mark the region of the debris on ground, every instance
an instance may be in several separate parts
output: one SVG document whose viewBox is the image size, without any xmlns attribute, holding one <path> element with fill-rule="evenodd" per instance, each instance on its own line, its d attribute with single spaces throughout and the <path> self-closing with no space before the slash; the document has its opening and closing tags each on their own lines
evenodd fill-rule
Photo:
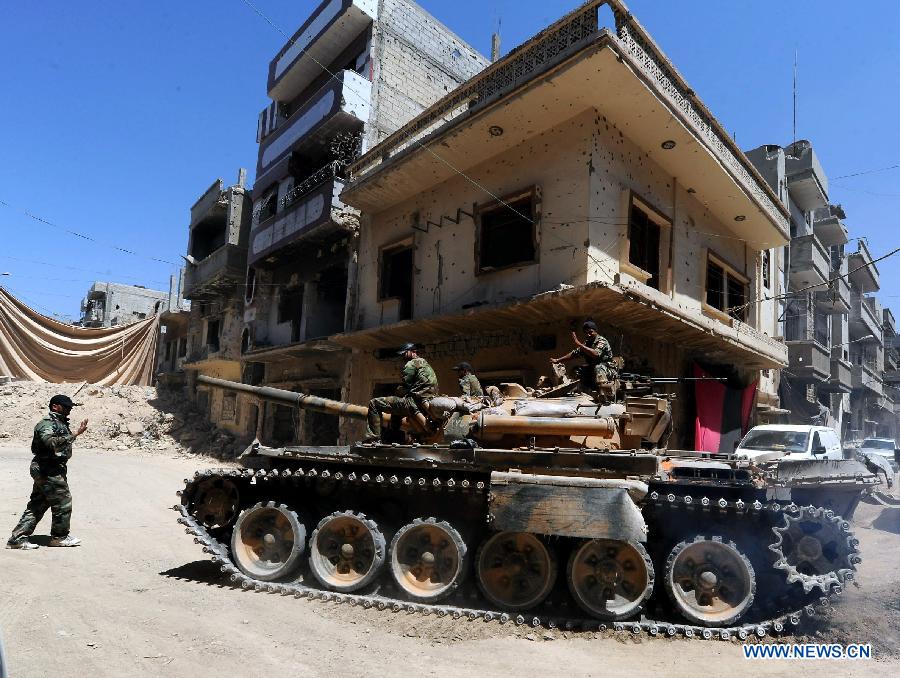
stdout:
<svg viewBox="0 0 900 678">
<path fill-rule="evenodd" d="M 215 428 L 180 391 L 145 386 L 102 386 L 15 381 L 0 385 L 0 409 L 4 414 L 0 424 L 0 438 L 8 443 L 30 444 L 34 425 L 47 411 L 49 399 L 57 393 L 70 394 L 80 406 L 75 408 L 70 417 L 73 428 L 83 419 L 89 419 L 89 429 L 79 441 L 79 446 L 120 451 L 130 449 L 151 451 L 162 450 L 208 455 L 221 459 L 233 459 L 246 448 L 248 440 L 238 440 L 229 433 Z"/>
</svg>

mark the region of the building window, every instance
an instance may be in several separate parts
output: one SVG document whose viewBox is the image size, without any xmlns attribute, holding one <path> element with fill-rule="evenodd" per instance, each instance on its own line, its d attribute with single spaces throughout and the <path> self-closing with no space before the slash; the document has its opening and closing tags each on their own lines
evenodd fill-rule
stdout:
<svg viewBox="0 0 900 678">
<path fill-rule="evenodd" d="M 705 302 L 706 307 L 745 322 L 749 316 L 747 303 L 749 299 L 749 282 L 747 278 L 725 263 L 710 253 L 707 260 L 706 277 Z"/>
<path fill-rule="evenodd" d="M 536 236 L 536 225 L 539 219 L 539 197 L 537 189 L 533 188 L 526 192 L 481 206 L 476 207 L 476 242 L 477 274 L 485 273 L 501 269 L 534 263 L 538 260 Z"/>
<path fill-rule="evenodd" d="M 220 322 L 217 318 L 216 320 L 208 320 L 207 325 L 206 344 L 209 348 L 209 352 L 217 352 L 220 348 L 220 340 L 219 336 L 220 332 Z"/>
<path fill-rule="evenodd" d="M 397 300 L 399 304 L 397 320 L 403 320 L 411 318 L 413 287 L 413 246 L 411 242 L 401 244 L 382 249 L 380 259 L 379 301 Z"/>
<path fill-rule="evenodd" d="M 180 358 L 184 358 L 187 354 L 187 338 L 180 338 L 178 341 L 178 345 L 177 356 Z"/>
<path fill-rule="evenodd" d="M 771 250 L 764 250 L 762 253 L 762 262 L 761 266 L 762 272 L 762 283 L 764 290 L 768 291 L 771 287 Z"/>
<path fill-rule="evenodd" d="M 626 247 L 623 257 L 622 270 L 652 288 L 659 290 L 666 288 L 668 283 L 667 258 L 664 253 L 668 252 L 671 222 L 637 196 L 632 195 L 630 200 Z"/>
<path fill-rule="evenodd" d="M 279 295 L 278 311 L 277 318 L 279 324 L 287 323 L 291 323 L 291 336 L 290 340 L 292 343 L 300 340 L 300 329 L 302 317 L 303 293 L 303 287 L 291 289 L 282 289 Z"/>
</svg>

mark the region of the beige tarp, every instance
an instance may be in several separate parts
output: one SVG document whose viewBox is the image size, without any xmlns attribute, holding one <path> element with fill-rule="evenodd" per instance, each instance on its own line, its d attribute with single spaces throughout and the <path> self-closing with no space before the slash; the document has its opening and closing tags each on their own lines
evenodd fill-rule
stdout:
<svg viewBox="0 0 900 678">
<path fill-rule="evenodd" d="M 39 314 L 0 287 L 0 374 L 20 379 L 58 383 L 69 382 L 86 382 L 104 385 L 150 385 L 159 331 L 159 316 L 153 317 L 130 325 L 110 328 L 83 328 L 71 326 Z"/>
</svg>

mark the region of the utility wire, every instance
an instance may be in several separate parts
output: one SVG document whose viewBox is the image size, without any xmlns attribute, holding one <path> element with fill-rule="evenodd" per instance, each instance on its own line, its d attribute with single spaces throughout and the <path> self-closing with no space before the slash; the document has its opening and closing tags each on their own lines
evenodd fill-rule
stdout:
<svg viewBox="0 0 900 678">
<path fill-rule="evenodd" d="M 69 229 L 54 223 L 27 210 L 17 208 L 0 198 L 0 204 L 14 211 L 16 211 L 33 220 L 61 231 L 78 238 L 98 244 L 134 256 L 148 259 L 156 262 L 176 266 L 180 266 L 176 262 L 141 254 L 132 250 L 98 240 L 94 237 Z"/>
<path fill-rule="evenodd" d="M 833 177 L 830 181 L 835 181 L 848 178 L 860 176 L 892 170 L 900 168 L 900 164 L 896 164 L 891 166 L 882 168 L 867 170 L 844 175 Z"/>
</svg>

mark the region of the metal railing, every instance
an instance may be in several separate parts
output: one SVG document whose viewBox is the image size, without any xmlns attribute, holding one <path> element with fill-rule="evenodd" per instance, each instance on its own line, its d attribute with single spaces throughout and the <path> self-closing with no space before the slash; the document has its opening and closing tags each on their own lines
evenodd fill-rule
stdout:
<svg viewBox="0 0 900 678">
<path fill-rule="evenodd" d="M 330 162 L 293 187 L 281 200 L 281 209 L 284 210 L 297 202 L 315 188 L 326 181 L 336 178 L 346 165 L 339 160 L 335 160 Z"/>
<path fill-rule="evenodd" d="M 788 231 L 788 215 L 786 209 L 759 173 L 623 3 L 619 0 L 591 0 L 562 18 L 456 89 L 377 145 L 351 166 L 350 175 L 354 179 L 363 177 L 385 161 L 422 140 L 474 106 L 480 106 L 518 87 L 526 81 L 596 40 L 599 34 L 599 8 L 606 5 L 612 10 L 615 22 L 614 39 L 625 54 L 631 57 L 643 77 L 655 83 L 668 103 L 680 113 L 707 146 L 744 186 L 773 222 L 780 224 L 784 232 Z"/>
</svg>

